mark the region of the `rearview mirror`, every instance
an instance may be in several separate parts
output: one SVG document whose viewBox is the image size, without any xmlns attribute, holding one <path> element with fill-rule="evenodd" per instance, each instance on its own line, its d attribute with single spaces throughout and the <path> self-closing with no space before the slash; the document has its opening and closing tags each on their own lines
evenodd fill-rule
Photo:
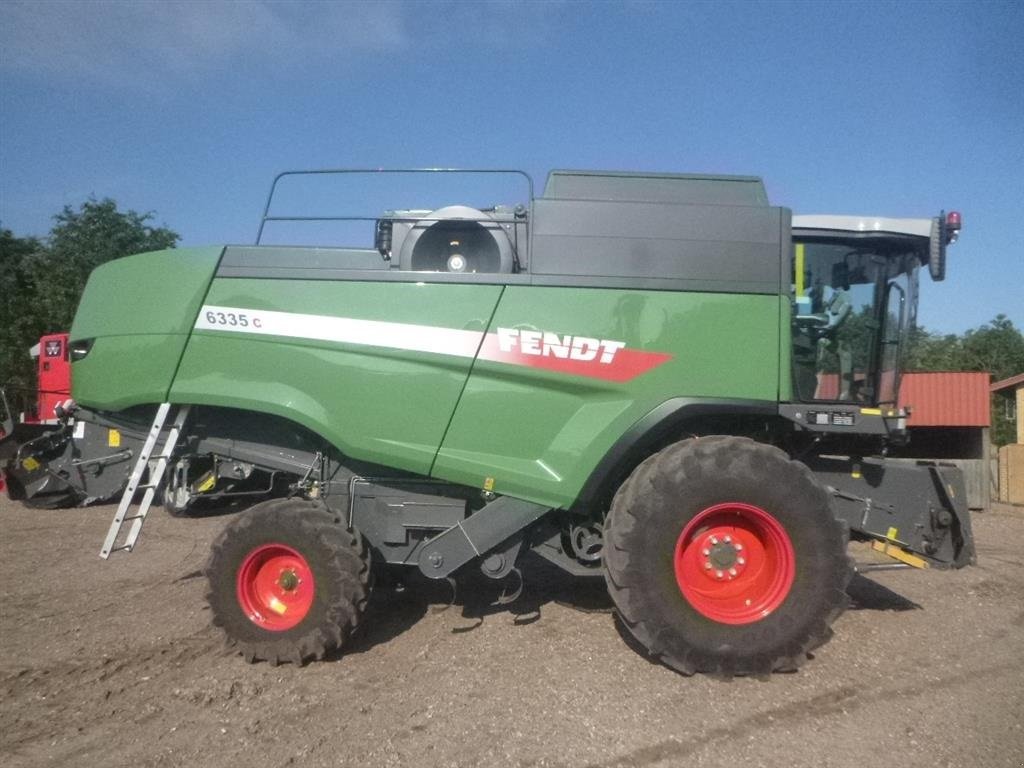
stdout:
<svg viewBox="0 0 1024 768">
<path fill-rule="evenodd" d="M 961 216 L 959 212 L 952 211 L 947 215 L 943 210 L 938 217 L 933 218 L 930 235 L 928 267 L 930 275 L 934 281 L 941 281 L 945 279 L 946 263 L 946 251 L 947 245 L 955 242 L 958 237 L 961 226 Z"/>
</svg>

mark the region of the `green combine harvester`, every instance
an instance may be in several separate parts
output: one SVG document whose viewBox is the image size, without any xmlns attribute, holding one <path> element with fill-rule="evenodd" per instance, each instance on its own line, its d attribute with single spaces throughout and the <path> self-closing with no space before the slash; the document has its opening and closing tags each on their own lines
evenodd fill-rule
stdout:
<svg viewBox="0 0 1024 768">
<path fill-rule="evenodd" d="M 100 555 L 132 550 L 153 501 L 181 515 L 210 500 L 252 499 L 214 543 L 206 570 L 213 621 L 248 660 L 305 662 L 341 648 L 359 624 L 381 569 L 416 569 L 435 580 L 475 567 L 515 593 L 521 558 L 530 550 L 575 577 L 603 576 L 624 626 L 652 656 L 682 673 L 759 674 L 796 668 L 829 636 L 854 568 L 846 550 L 849 539 L 868 541 L 904 566 L 959 568 L 975 559 L 963 480 L 955 467 L 937 462 L 889 463 L 886 449 L 906 440 L 906 411 L 898 407 L 900 358 L 915 311 L 920 268 L 943 280 L 946 248 L 960 230 L 960 214 L 921 219 L 797 215 L 769 204 L 761 180 L 750 177 L 566 171 L 552 172 L 540 197 L 524 173 L 525 197 L 490 207 L 448 205 L 326 217 L 273 215 L 275 192 L 282 181 L 359 177 L 342 170 L 282 173 L 271 188 L 256 245 L 172 250 L 114 260 L 92 273 L 70 333 L 74 401 L 53 431 L 20 446 L 5 468 L 12 495 L 30 501 L 122 500 Z M 263 244 L 265 226 L 311 222 L 361 224 L 368 235 L 361 248 Z M 425 172 L 371 171 L 390 179 Z"/>
</svg>

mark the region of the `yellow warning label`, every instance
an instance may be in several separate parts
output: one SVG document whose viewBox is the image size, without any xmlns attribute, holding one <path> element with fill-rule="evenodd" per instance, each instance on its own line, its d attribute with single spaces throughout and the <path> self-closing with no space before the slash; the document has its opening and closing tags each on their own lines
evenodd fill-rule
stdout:
<svg viewBox="0 0 1024 768">
<path fill-rule="evenodd" d="M 40 467 L 40 463 L 32 457 L 28 457 L 22 461 L 22 465 L 25 470 L 30 471 L 34 471 Z"/>
<path fill-rule="evenodd" d="M 887 532 L 886 537 L 891 540 L 897 540 L 898 536 L 898 529 L 895 527 L 890 527 Z"/>
<path fill-rule="evenodd" d="M 861 408 L 860 413 L 863 415 L 881 415 L 882 412 L 881 409 L 873 408 Z"/>
<path fill-rule="evenodd" d="M 493 477 L 489 477 L 484 480 L 483 489 L 486 491 L 493 491 L 494 485 L 495 485 L 495 481 Z"/>
<path fill-rule="evenodd" d="M 121 443 L 121 433 L 116 429 L 108 429 L 108 447 L 120 447 Z"/>
<path fill-rule="evenodd" d="M 208 472 L 197 482 L 195 492 L 198 493 L 204 493 L 212 489 L 216 484 L 217 478 L 213 472 Z"/>
<path fill-rule="evenodd" d="M 287 605 L 282 602 L 276 597 L 272 597 L 270 601 L 270 608 L 280 615 L 283 615 L 287 610 Z"/>
</svg>

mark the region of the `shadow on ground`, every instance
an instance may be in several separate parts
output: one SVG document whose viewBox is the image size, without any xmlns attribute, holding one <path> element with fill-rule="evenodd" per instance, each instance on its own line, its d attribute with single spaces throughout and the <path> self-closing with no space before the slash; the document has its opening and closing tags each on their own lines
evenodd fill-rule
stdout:
<svg viewBox="0 0 1024 768">
<path fill-rule="evenodd" d="M 922 609 L 921 605 L 906 598 L 890 589 L 867 578 L 861 574 L 855 574 L 846 590 L 850 599 L 849 609 L 854 610 L 904 611 Z"/>
<path fill-rule="evenodd" d="M 501 580 L 491 580 L 474 567 L 467 566 L 451 580 L 430 580 L 415 569 L 380 574 L 363 623 L 363 631 L 345 648 L 344 655 L 357 654 L 389 641 L 411 628 L 429 612 L 457 611 L 468 622 L 451 630 L 455 634 L 471 632 L 483 625 L 488 617 L 496 615 L 512 616 L 514 625 L 527 625 L 540 620 L 544 606 L 554 603 L 580 611 L 610 613 L 613 609 L 603 578 L 571 578 L 541 558 L 528 554 L 521 562 L 521 577 L 513 574 Z"/>
</svg>

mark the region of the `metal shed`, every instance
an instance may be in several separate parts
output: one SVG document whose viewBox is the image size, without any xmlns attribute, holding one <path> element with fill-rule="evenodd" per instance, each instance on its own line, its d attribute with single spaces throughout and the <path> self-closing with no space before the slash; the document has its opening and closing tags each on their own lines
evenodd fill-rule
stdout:
<svg viewBox="0 0 1024 768">
<path fill-rule="evenodd" d="M 929 458 L 949 460 L 962 468 L 967 488 L 968 504 L 971 509 L 987 510 L 990 506 L 993 474 L 990 467 L 990 374 L 985 372 L 904 373 L 900 389 L 900 405 L 912 409 L 908 424 L 911 442 L 894 455 L 909 459 Z"/>
</svg>

